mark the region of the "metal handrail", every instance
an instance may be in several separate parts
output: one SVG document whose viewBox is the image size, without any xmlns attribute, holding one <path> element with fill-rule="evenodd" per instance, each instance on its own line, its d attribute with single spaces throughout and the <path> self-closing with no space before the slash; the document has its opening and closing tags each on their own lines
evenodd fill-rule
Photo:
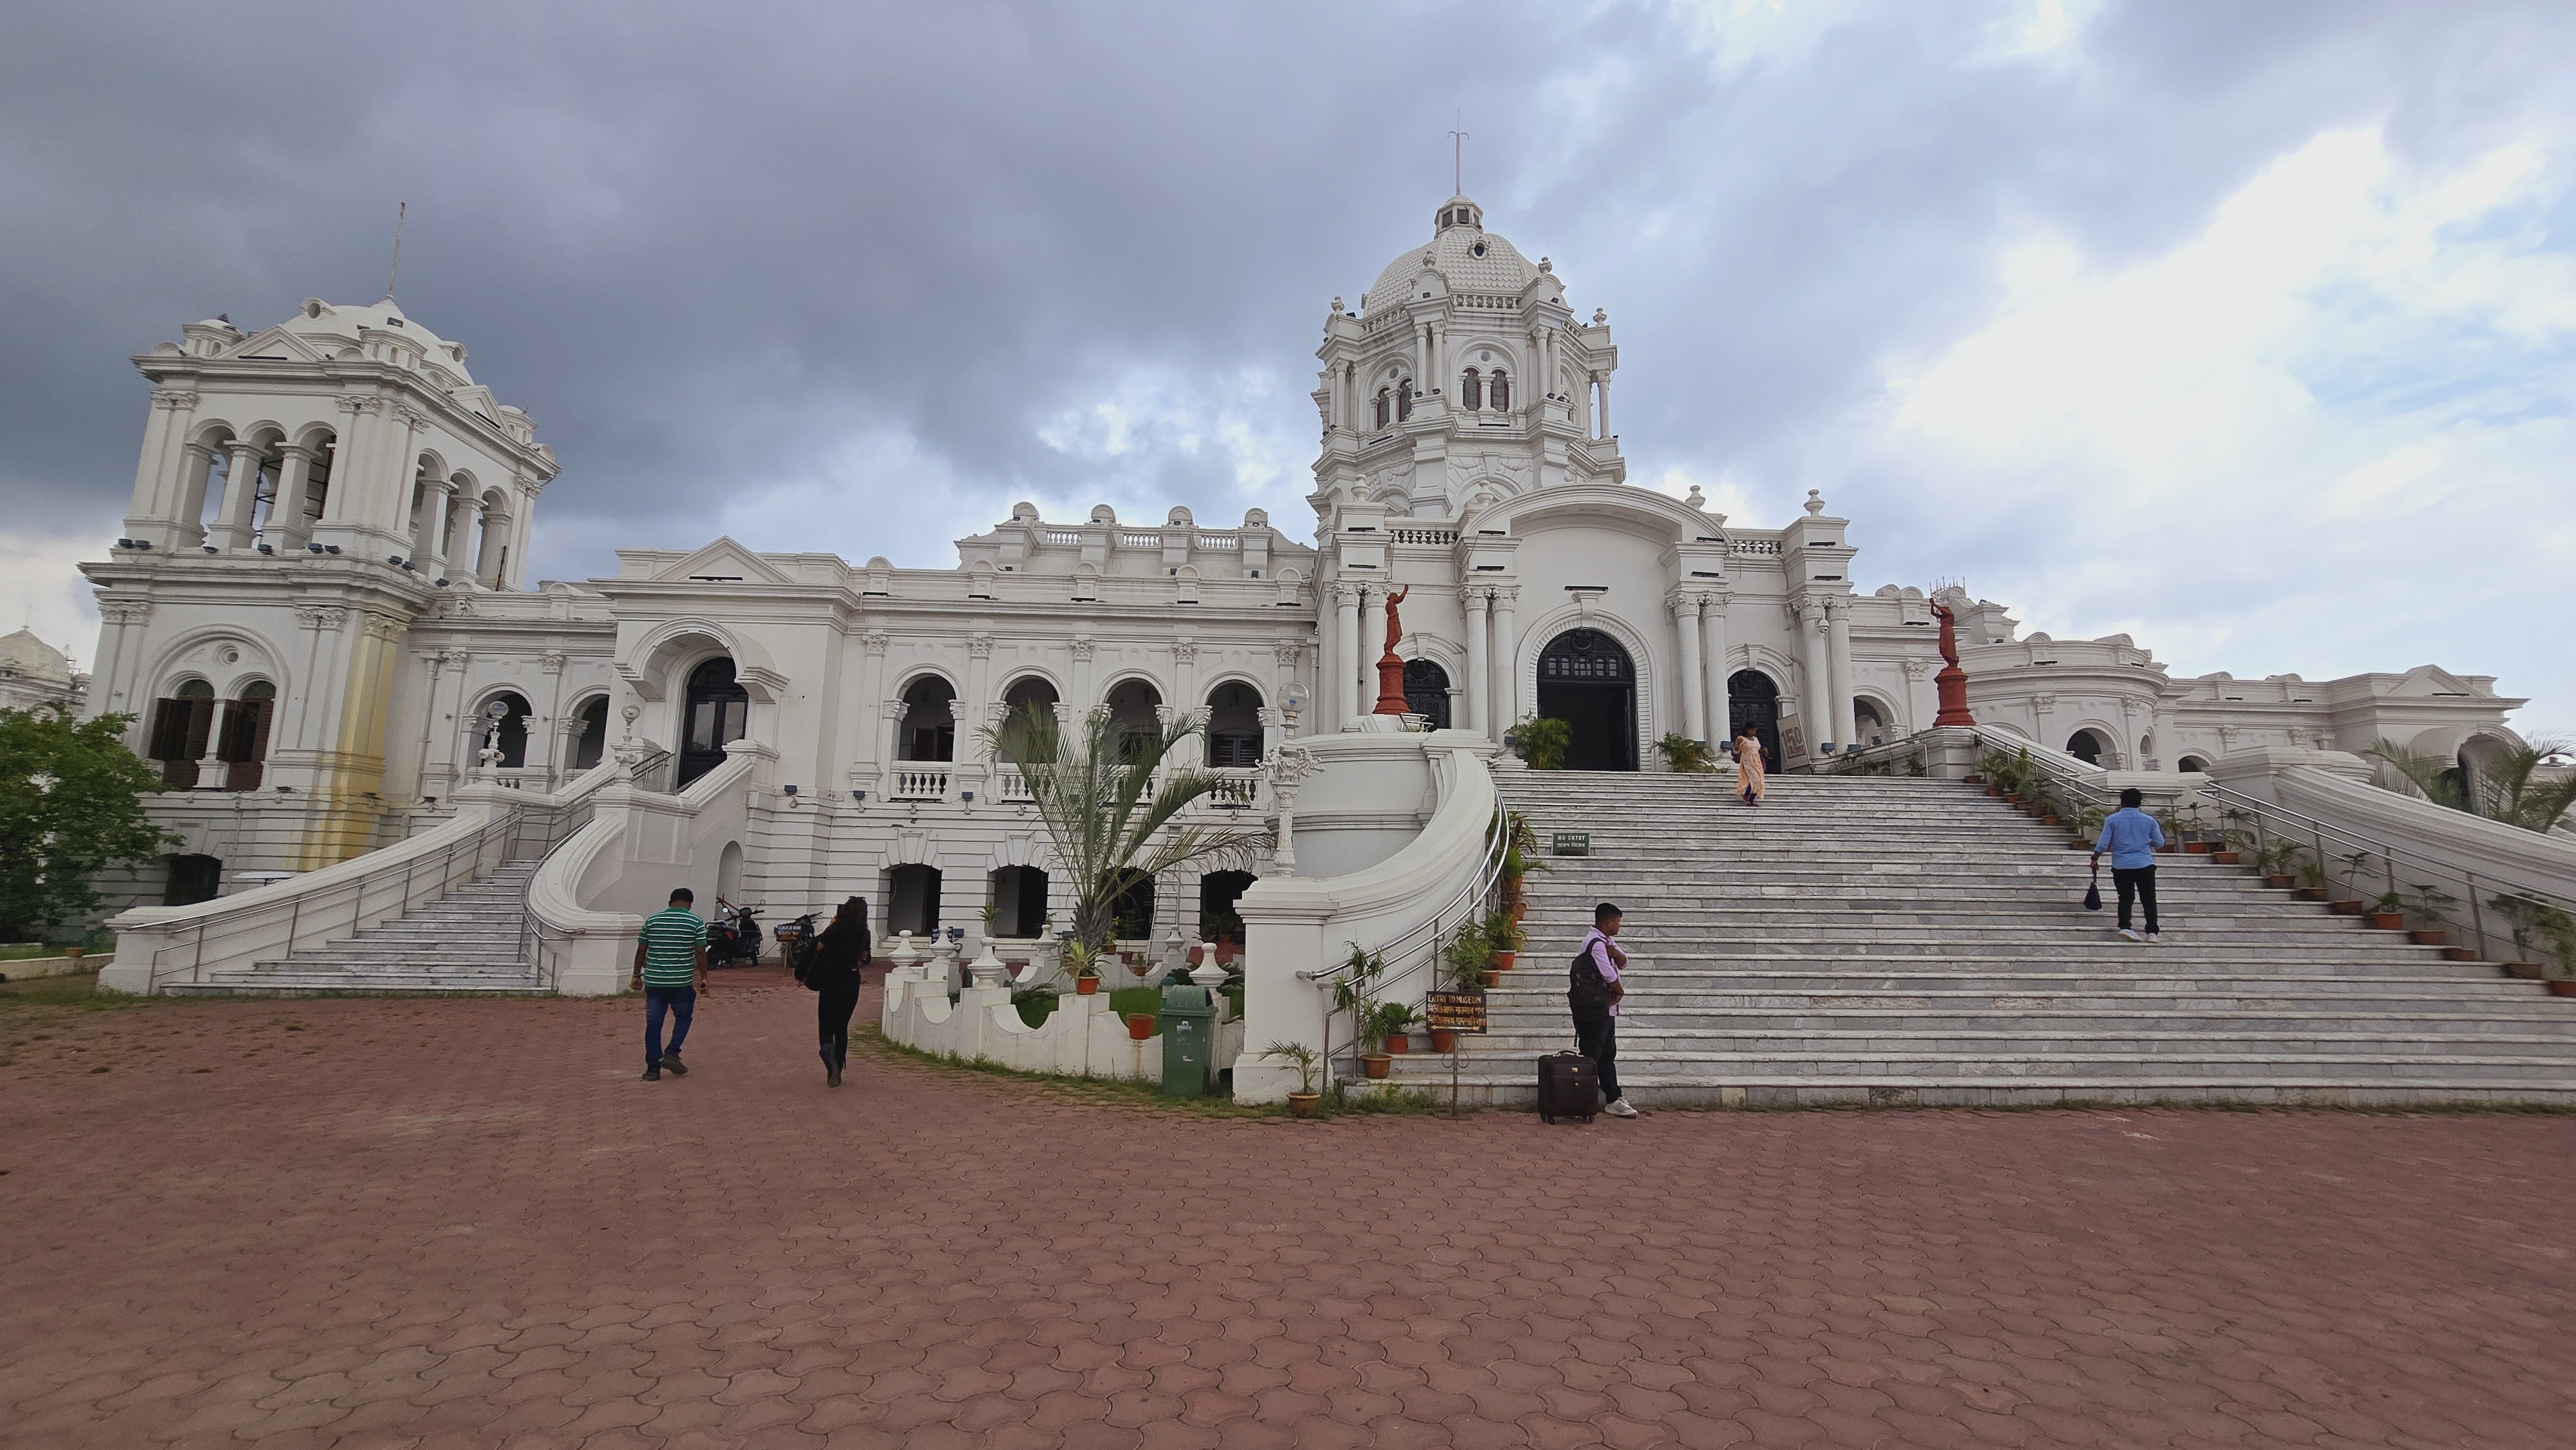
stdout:
<svg viewBox="0 0 2576 1450">
<path fill-rule="evenodd" d="M 1450 914 L 1464 904 L 1468 915 L 1482 915 L 1486 897 L 1497 886 L 1511 836 L 1508 810 L 1499 806 L 1487 828 L 1487 845 L 1474 876 L 1419 925 L 1370 953 L 1382 963 L 1376 990 L 1369 999 L 1373 1003 L 1390 995 L 1386 989 L 1405 980 L 1436 958 L 1440 941 L 1465 915 L 1453 919 Z M 1296 973 L 1299 978 L 1323 990 L 1353 967 L 1348 959 L 1332 967 Z M 1329 1086 L 1337 1081 L 1329 1034 L 1334 1012 L 1328 1007 L 1324 1014 L 1325 1039 L 1322 1056 Z M 1390 970 L 1396 962 L 1407 963 L 1399 970 Z M 1423 996 L 1435 988 L 1426 983 Z"/>
<path fill-rule="evenodd" d="M 2283 835 L 2315 853 L 2321 877 L 2332 862 L 2375 854 L 2383 866 L 2388 893 L 2400 896 L 2398 871 L 2401 861 L 2447 881 L 2410 883 L 2419 887 L 2456 883 L 2465 887 L 2475 950 L 2482 960 L 2502 960 L 2490 952 L 2491 935 L 2484 923 L 2489 891 L 2566 911 L 2576 911 L 2576 898 L 2492 872 L 2482 874 L 2465 866 L 2256 798 L 2212 781 L 2182 792 L 2212 801 L 2220 807 L 2222 834 L 2231 815 L 2253 821 L 2257 856 L 2269 855 L 2271 827 L 2281 827 Z M 2084 778 L 2049 755 L 2034 751 L 2027 758 L 2055 781 L 2103 804 L 2114 798 L 2108 787 Z M 2356 849 L 2340 855 L 2328 852 L 2329 841 Z M 2030 742 L 2014 741 L 2015 750 L 2027 750 Z M 1979 744 L 1990 745 L 1981 730 Z"/>
</svg>

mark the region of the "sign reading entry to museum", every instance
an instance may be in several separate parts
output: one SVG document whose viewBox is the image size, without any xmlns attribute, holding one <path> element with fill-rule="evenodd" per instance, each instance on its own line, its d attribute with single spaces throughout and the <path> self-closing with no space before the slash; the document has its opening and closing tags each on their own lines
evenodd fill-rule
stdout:
<svg viewBox="0 0 2576 1450">
<path fill-rule="evenodd" d="M 1426 996 L 1425 1019 L 1429 1029 L 1483 1034 L 1487 1031 L 1486 995 L 1480 991 L 1431 991 Z"/>
</svg>

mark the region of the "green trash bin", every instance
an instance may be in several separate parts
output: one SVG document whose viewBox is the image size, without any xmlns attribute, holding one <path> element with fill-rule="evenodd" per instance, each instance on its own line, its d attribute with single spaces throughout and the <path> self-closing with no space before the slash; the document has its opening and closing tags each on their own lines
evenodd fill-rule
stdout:
<svg viewBox="0 0 2576 1450">
<path fill-rule="evenodd" d="M 1192 1097 L 1204 1095 L 1209 1084 L 1214 1046 L 1215 1010 L 1209 989 L 1193 985 L 1167 986 L 1161 999 L 1158 1027 L 1163 1043 L 1162 1091 L 1165 1096 Z"/>
</svg>

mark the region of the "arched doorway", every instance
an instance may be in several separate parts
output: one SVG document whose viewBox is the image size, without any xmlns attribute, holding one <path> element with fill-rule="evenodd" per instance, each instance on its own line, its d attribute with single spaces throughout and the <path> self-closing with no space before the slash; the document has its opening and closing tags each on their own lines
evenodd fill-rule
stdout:
<svg viewBox="0 0 2576 1450">
<path fill-rule="evenodd" d="M 735 663 L 727 656 L 701 662 L 689 675 L 685 697 L 683 739 L 673 787 L 681 790 L 725 760 L 724 746 L 746 734 L 748 693 L 736 680 Z"/>
<path fill-rule="evenodd" d="M 1876 702 L 1865 697 L 1857 697 L 1854 701 L 1854 748 L 1867 748 L 1885 744 L 1893 733 L 1887 712 Z"/>
<path fill-rule="evenodd" d="M 905 709 L 897 733 L 897 760 L 909 761 L 944 762 L 955 760 L 957 721 L 953 704 L 956 692 L 944 678 L 926 675 L 910 685 L 902 697 Z"/>
<path fill-rule="evenodd" d="M 993 909 L 989 933 L 1003 938 L 1034 939 L 1041 935 L 1047 918 L 1049 879 L 1047 872 L 1029 865 L 998 868 L 989 873 L 990 903 Z"/>
<path fill-rule="evenodd" d="M 2067 754 L 2089 765 L 2100 766 L 2110 747 L 2097 733 L 2088 729 L 2077 731 L 2066 743 Z"/>
<path fill-rule="evenodd" d="M 1200 880 L 1200 907 L 1198 929 L 1202 941 L 1211 942 L 1228 937 L 1239 943 L 1244 939 L 1245 927 L 1235 908 L 1240 898 L 1256 879 L 1251 873 L 1235 870 L 1222 870 L 1204 873 Z"/>
<path fill-rule="evenodd" d="M 521 769 L 526 765 L 527 729 L 531 708 L 527 700 L 516 692 L 504 692 L 493 697 L 477 712 L 471 746 L 473 760 L 478 768 Z M 487 762 L 483 751 L 497 748 L 498 754 Z"/>
<path fill-rule="evenodd" d="M 888 899 L 884 919 L 884 934 L 889 941 L 903 931 L 913 932 L 918 942 L 926 943 L 940 921 L 941 871 L 924 864 L 903 864 L 891 868 L 886 872 Z"/>
<path fill-rule="evenodd" d="M 1436 662 L 1425 659 L 1417 659 L 1405 663 L 1403 671 L 1403 687 L 1409 713 L 1425 717 L 1434 729 L 1451 729 L 1450 682 L 1444 668 Z"/>
<path fill-rule="evenodd" d="M 1248 768 L 1260 765 L 1263 757 L 1263 728 L 1259 714 L 1264 704 L 1260 693 L 1246 682 L 1230 681 L 1216 686 L 1207 696 L 1206 763 L 1210 768 Z"/>
<path fill-rule="evenodd" d="M 1614 638 L 1596 629 L 1578 628 L 1556 636 L 1541 653 L 1538 670 L 1537 705 L 1541 717 L 1565 720 L 1572 729 L 1564 766 L 1570 770 L 1636 770 L 1635 670 L 1630 655 Z"/>
<path fill-rule="evenodd" d="M 1758 670 L 1741 670 L 1729 677 L 1728 686 L 1730 740 L 1750 729 L 1762 745 L 1766 769 L 1778 769 L 1782 760 L 1778 729 L 1778 684 Z"/>
<path fill-rule="evenodd" d="M 605 695 L 593 698 L 578 708 L 575 717 L 579 724 L 571 748 L 569 767 L 572 771 L 585 771 L 597 766 L 603 759 L 609 701 Z"/>
</svg>

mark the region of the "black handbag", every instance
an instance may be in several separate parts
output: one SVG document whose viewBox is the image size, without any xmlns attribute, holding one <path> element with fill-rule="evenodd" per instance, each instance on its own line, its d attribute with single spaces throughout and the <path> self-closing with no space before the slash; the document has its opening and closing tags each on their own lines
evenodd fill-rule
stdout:
<svg viewBox="0 0 2576 1450">
<path fill-rule="evenodd" d="M 2084 895 L 2082 903 L 2087 911 L 2098 911 L 2102 909 L 2103 904 L 2098 882 L 2099 872 L 2099 864 L 2097 859 L 2092 866 L 2092 878 Z"/>
</svg>

